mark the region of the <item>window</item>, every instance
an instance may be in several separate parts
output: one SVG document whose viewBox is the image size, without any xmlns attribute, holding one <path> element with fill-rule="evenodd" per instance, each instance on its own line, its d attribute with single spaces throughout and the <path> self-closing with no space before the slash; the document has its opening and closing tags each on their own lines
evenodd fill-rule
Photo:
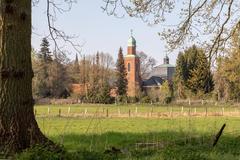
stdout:
<svg viewBox="0 0 240 160">
<path fill-rule="evenodd" d="M 130 63 L 128 63 L 128 72 L 130 72 Z"/>
</svg>

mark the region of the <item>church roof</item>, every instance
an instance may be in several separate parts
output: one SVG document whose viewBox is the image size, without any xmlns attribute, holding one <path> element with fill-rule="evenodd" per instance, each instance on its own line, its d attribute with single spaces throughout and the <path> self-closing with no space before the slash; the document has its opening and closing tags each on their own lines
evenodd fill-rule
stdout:
<svg viewBox="0 0 240 160">
<path fill-rule="evenodd" d="M 145 87 L 158 86 L 162 85 L 165 80 L 163 78 L 155 76 L 152 76 L 152 77 L 148 79 L 143 81 L 143 87 Z"/>
<path fill-rule="evenodd" d="M 164 63 L 153 68 L 151 72 L 149 73 L 148 78 L 152 77 L 153 76 L 160 77 L 166 79 L 172 79 L 173 75 L 175 72 L 175 66 L 170 64 L 169 63 L 169 59 L 167 55 L 166 56 L 164 59 Z"/>
<path fill-rule="evenodd" d="M 168 64 L 163 64 L 159 65 L 153 68 L 160 68 L 167 67 L 165 68 L 170 67 L 176 67 L 174 65 Z"/>
<path fill-rule="evenodd" d="M 134 37 L 132 36 L 131 36 L 128 41 L 128 46 L 136 46 L 136 41 Z"/>
</svg>

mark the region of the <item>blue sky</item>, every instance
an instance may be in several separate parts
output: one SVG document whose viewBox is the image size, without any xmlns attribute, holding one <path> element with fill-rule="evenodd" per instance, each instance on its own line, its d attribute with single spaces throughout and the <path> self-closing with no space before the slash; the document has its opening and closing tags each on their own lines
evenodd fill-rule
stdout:
<svg viewBox="0 0 240 160">
<path fill-rule="evenodd" d="M 133 29 L 133 34 L 137 42 L 137 50 L 142 51 L 153 57 L 157 60 L 158 64 L 161 64 L 166 53 L 165 46 L 164 48 L 165 43 L 160 38 L 157 33 L 163 28 L 159 25 L 156 25 L 151 27 L 144 23 L 140 19 L 132 18 L 126 16 L 123 18 L 118 18 L 110 16 L 103 12 L 101 8 L 104 4 L 101 0 L 78 0 L 77 4 L 75 4 L 70 12 L 59 15 L 57 21 L 58 27 L 65 31 L 68 34 L 74 34 L 80 36 L 74 40 L 80 43 L 86 42 L 82 49 L 82 54 L 92 54 L 101 51 L 109 53 L 116 59 L 119 48 L 121 45 L 126 55 L 127 43 L 128 39 L 130 35 L 130 30 Z M 33 26 L 32 45 L 35 49 L 39 49 L 39 47 L 41 40 L 44 36 L 48 35 L 46 11 L 46 5 L 44 0 L 39 3 L 37 7 L 33 7 Z M 171 64 L 175 64 L 176 57 L 178 52 L 176 51 L 169 54 Z M 71 57 L 75 57 L 74 53 L 68 56 Z"/>
</svg>

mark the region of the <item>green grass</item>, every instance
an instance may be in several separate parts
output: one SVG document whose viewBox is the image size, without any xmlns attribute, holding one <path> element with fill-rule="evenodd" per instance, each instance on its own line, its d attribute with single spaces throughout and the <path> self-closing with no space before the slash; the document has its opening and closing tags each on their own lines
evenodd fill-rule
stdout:
<svg viewBox="0 0 240 160">
<path fill-rule="evenodd" d="M 192 111 L 190 112 L 195 112 L 195 108 L 197 113 L 205 113 L 207 107 L 207 111 L 221 114 L 222 112 L 222 108 L 224 108 L 224 112 L 232 112 L 239 113 L 240 116 L 240 108 L 238 107 L 234 107 L 227 105 L 218 106 L 212 105 L 202 105 L 184 106 L 178 105 L 180 106 L 174 105 L 175 106 L 164 105 L 160 105 L 140 104 L 118 105 L 113 105 L 115 104 L 110 105 L 94 104 L 79 104 L 75 105 L 39 105 L 35 106 L 35 112 L 36 110 L 38 116 L 42 116 L 46 115 L 55 116 L 59 114 L 59 110 L 61 110 L 61 115 L 67 115 L 70 106 L 70 113 L 73 114 L 83 115 L 85 112 L 90 113 L 103 112 L 106 114 L 107 110 L 109 114 L 109 115 L 114 114 L 118 114 L 118 113 L 120 109 L 121 114 L 128 114 L 130 109 L 130 111 L 133 115 L 136 111 L 136 107 L 138 113 L 149 113 L 153 111 L 153 113 L 159 113 L 164 112 L 168 113 L 172 111 L 172 113 L 180 113 L 182 110 L 182 106 L 183 108 L 183 112 L 187 113 L 190 109 Z M 49 109 L 50 113 L 48 115 L 48 111 Z"/>
<path fill-rule="evenodd" d="M 113 146 L 119 148 L 125 152 L 120 155 L 120 159 L 198 159 L 224 159 L 229 160 L 240 159 L 240 128 L 239 126 L 240 118 L 236 117 L 186 117 L 169 119 L 143 118 L 72 118 L 50 117 L 41 118 L 37 118 L 39 126 L 44 133 L 54 141 L 60 144 L 63 144 L 67 151 L 74 152 L 85 150 L 92 152 L 102 153 Z M 224 123 L 226 123 L 226 127 L 220 140 L 215 148 L 212 148 L 213 138 Z M 74 106 L 74 111 L 78 111 L 86 107 L 93 112 L 99 107 L 109 108 L 112 111 L 118 107 L 114 106 L 92 106 L 78 106 Z M 160 148 L 148 146 L 149 147 L 136 147 L 136 143 L 141 143 L 148 143 L 159 142 Z M 157 110 L 162 111 L 166 111 L 167 107 L 156 107 Z M 135 106 L 120 106 L 126 111 L 130 108 Z M 147 107 L 138 107 L 146 112 L 150 109 Z M 48 107 L 46 106 L 39 107 L 39 112 L 42 108 L 42 112 Z M 68 106 L 60 106 L 65 110 Z M 58 108 L 58 106 L 50 106 L 53 108 Z"/>
</svg>

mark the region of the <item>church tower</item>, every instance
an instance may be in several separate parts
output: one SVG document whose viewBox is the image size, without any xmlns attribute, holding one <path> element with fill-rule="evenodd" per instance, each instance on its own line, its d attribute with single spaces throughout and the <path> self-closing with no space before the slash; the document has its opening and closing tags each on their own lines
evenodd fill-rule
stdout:
<svg viewBox="0 0 240 160">
<path fill-rule="evenodd" d="M 128 41 L 128 45 L 127 54 L 124 58 L 125 67 L 127 72 L 128 87 L 127 92 L 127 93 L 129 97 L 133 97 L 137 96 L 138 92 L 139 92 L 141 83 L 140 70 L 140 59 L 136 54 L 136 41 L 134 37 L 133 37 L 131 32 L 131 36 Z"/>
</svg>

